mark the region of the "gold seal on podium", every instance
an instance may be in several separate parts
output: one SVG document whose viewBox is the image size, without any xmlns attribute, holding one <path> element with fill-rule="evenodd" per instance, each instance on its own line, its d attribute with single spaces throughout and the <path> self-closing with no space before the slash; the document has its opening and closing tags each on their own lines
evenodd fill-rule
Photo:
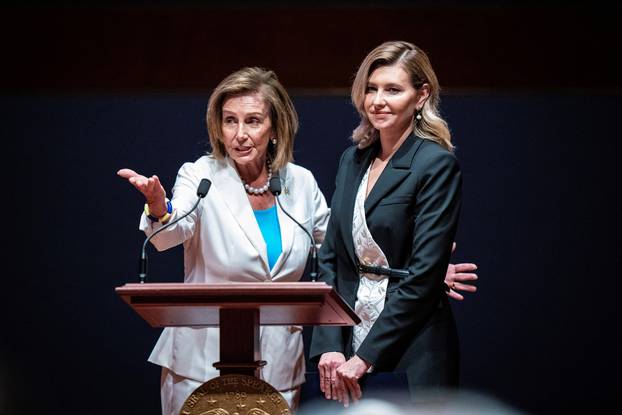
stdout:
<svg viewBox="0 0 622 415">
<path fill-rule="evenodd" d="M 179 414 L 182 415 L 290 415 L 291 411 L 286 401 L 278 391 L 266 382 L 255 377 L 244 375 L 230 374 L 215 378 L 205 383 L 195 390 L 186 400 Z"/>
</svg>

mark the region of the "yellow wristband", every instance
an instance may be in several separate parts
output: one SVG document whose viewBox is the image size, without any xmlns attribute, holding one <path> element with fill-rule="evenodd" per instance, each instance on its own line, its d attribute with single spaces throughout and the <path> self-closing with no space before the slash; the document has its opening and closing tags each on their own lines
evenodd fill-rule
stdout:
<svg viewBox="0 0 622 415">
<path fill-rule="evenodd" d="M 159 218 L 158 222 L 159 221 L 162 224 L 166 224 L 170 219 L 172 215 L 171 214 L 167 212 L 163 217 Z"/>
<path fill-rule="evenodd" d="M 166 197 L 167 212 L 161 217 L 156 217 L 151 215 L 150 212 L 149 208 L 148 203 L 145 203 L 144 208 L 145 215 L 152 221 L 155 222 L 165 223 L 169 220 L 173 210 L 172 205 L 169 199 L 167 198 Z"/>
</svg>

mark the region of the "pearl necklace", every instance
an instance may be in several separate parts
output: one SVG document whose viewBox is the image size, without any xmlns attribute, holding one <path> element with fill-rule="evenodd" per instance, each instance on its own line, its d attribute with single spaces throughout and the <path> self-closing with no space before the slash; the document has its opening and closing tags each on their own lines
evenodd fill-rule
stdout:
<svg viewBox="0 0 622 415">
<path fill-rule="evenodd" d="M 261 195 L 267 192 L 269 188 L 269 183 L 272 176 L 272 170 L 269 162 L 268 165 L 268 175 L 266 183 L 261 187 L 257 188 L 253 187 L 248 184 L 242 179 L 242 182 L 247 193 L 251 195 Z"/>
</svg>

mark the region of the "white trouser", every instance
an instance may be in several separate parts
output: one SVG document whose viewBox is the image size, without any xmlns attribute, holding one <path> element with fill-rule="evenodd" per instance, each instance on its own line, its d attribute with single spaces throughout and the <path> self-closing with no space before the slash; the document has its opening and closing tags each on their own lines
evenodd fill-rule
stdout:
<svg viewBox="0 0 622 415">
<path fill-rule="evenodd" d="M 191 379 L 180 376 L 171 371 L 167 368 L 163 367 L 161 377 L 161 393 L 162 415 L 179 415 L 182 407 L 188 397 L 199 387 L 204 383 Z M 297 387 L 286 391 L 279 391 L 288 404 L 293 413 L 298 409 L 301 388 Z"/>
</svg>

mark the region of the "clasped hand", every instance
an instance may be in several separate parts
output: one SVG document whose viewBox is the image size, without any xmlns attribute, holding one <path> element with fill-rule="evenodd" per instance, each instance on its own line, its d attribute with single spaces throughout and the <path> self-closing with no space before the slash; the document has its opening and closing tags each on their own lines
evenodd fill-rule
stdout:
<svg viewBox="0 0 622 415">
<path fill-rule="evenodd" d="M 320 389 L 325 395 L 326 399 L 331 399 L 340 401 L 345 407 L 349 406 L 350 401 L 356 402 L 361 398 L 362 394 L 358 381 L 368 370 L 371 365 L 356 355 L 347 361 L 342 353 L 336 352 L 330 352 L 322 354 L 318 366 L 320 377 Z"/>
</svg>

